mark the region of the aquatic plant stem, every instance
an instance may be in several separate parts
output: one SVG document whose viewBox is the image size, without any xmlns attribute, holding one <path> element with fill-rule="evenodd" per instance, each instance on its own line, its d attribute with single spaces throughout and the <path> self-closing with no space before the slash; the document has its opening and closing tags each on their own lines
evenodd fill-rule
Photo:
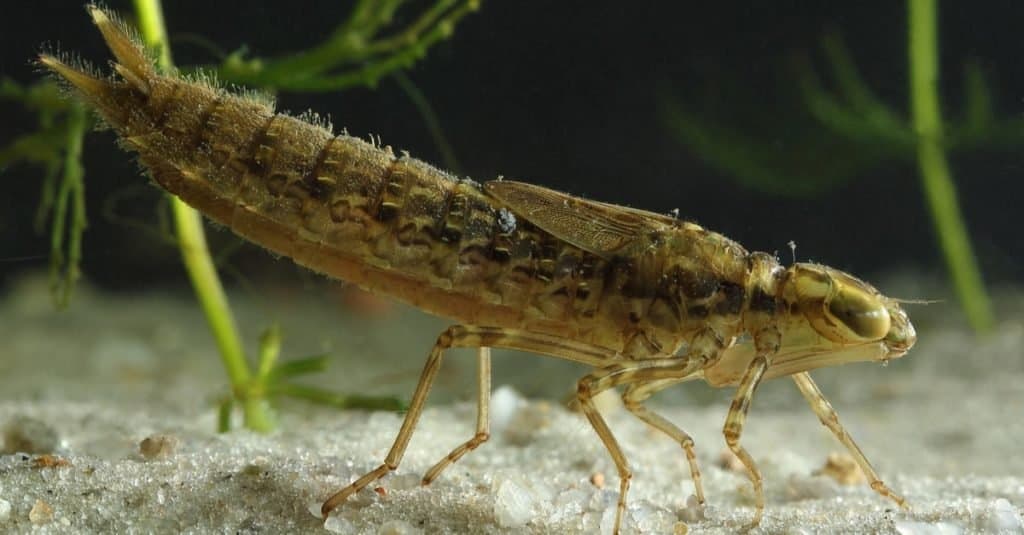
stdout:
<svg viewBox="0 0 1024 535">
<path fill-rule="evenodd" d="M 408 0 L 358 0 L 352 8 L 348 18 L 337 27 L 326 41 L 309 49 L 285 57 L 246 59 L 239 53 L 230 55 L 216 70 L 220 79 L 239 84 L 294 91 L 335 91 L 357 86 L 374 87 L 383 76 L 409 67 L 424 56 L 429 48 L 439 41 L 448 38 L 461 19 L 478 9 L 481 0 L 437 0 L 404 28 L 383 39 L 375 37 L 393 20 L 395 13 Z"/>
<path fill-rule="evenodd" d="M 221 358 L 231 381 L 234 397 L 242 403 L 244 424 L 247 428 L 264 432 L 272 430 L 274 424 L 266 401 L 260 394 L 258 385 L 251 385 L 251 374 L 235 321 L 207 245 L 201 215 L 176 197 L 169 196 L 179 247 L 185 267 L 211 330 L 216 340 Z M 172 59 L 163 18 L 160 0 L 134 0 L 141 34 L 146 46 L 158 51 L 158 66 L 164 70 L 172 67 Z"/>
<path fill-rule="evenodd" d="M 167 69 L 172 67 L 173 63 L 160 0 L 134 0 L 135 11 L 138 18 L 139 28 L 146 46 L 158 53 L 157 62 L 160 68 Z"/>
<path fill-rule="evenodd" d="M 50 276 L 51 293 L 55 296 L 57 307 L 66 307 L 70 301 L 75 282 L 79 276 L 79 265 L 81 258 L 82 235 L 87 224 L 85 213 L 84 186 L 84 169 L 81 159 L 83 141 L 88 123 L 85 108 L 76 104 L 69 109 L 62 179 L 55 195 L 53 230 L 51 237 L 51 253 Z M 65 257 L 65 234 L 68 243 Z M 67 220 L 70 207 L 70 221 Z"/>
<path fill-rule="evenodd" d="M 943 127 L 938 89 L 938 37 L 936 0 L 908 0 L 910 91 L 913 125 L 917 138 L 917 154 L 923 185 L 938 238 L 948 267 L 955 291 L 971 326 L 977 333 L 984 333 L 992 328 L 994 321 L 991 305 L 982 280 L 957 201 L 957 195 L 944 149 Z"/>
</svg>

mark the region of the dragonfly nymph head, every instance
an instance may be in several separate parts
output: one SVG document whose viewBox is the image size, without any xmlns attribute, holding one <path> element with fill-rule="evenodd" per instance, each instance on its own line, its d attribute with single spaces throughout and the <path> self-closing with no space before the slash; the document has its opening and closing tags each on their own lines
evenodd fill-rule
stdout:
<svg viewBox="0 0 1024 535">
<path fill-rule="evenodd" d="M 773 360 L 769 376 L 780 376 L 822 367 L 861 361 L 885 361 L 902 356 L 912 347 L 916 340 L 915 330 L 897 300 L 885 296 L 872 286 L 842 271 L 818 264 L 795 263 L 778 275 L 777 295 L 785 312 L 777 318 L 781 336 L 781 345 Z"/>
<path fill-rule="evenodd" d="M 786 270 L 782 299 L 791 306 L 791 312 L 801 315 L 820 336 L 842 346 L 882 343 L 887 350 L 878 360 L 886 360 L 903 355 L 916 341 L 916 333 L 906 314 L 896 300 L 884 296 L 872 286 L 842 271 L 816 264 L 796 263 Z"/>
</svg>

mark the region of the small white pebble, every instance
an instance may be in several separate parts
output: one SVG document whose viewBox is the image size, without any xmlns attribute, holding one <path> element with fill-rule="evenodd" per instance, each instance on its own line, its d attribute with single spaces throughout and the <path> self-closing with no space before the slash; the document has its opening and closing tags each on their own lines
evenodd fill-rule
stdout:
<svg viewBox="0 0 1024 535">
<path fill-rule="evenodd" d="M 491 423 L 491 433 L 495 435 L 500 435 L 504 433 L 516 413 L 525 402 L 520 394 L 513 388 L 504 384 L 492 392 L 489 408 Z"/>
<path fill-rule="evenodd" d="M 581 516 L 584 511 L 583 507 L 589 498 L 589 493 L 577 488 L 571 488 L 562 491 L 550 500 L 552 516 L 547 520 L 554 523 L 572 521 Z"/>
<path fill-rule="evenodd" d="M 6 522 L 10 518 L 12 510 L 12 505 L 6 500 L 0 498 L 0 522 Z"/>
<path fill-rule="evenodd" d="M 602 535 L 612 535 L 614 532 L 614 525 L 617 512 L 617 505 L 606 509 L 602 512 L 599 529 Z M 626 526 L 620 526 L 621 528 Z"/>
<path fill-rule="evenodd" d="M 587 510 L 595 512 L 603 512 L 612 507 L 617 507 L 618 497 L 618 493 L 606 488 L 607 489 L 599 490 L 592 494 L 587 504 Z"/>
<path fill-rule="evenodd" d="M 1015 508 L 1009 501 L 1004 498 L 1000 498 L 995 500 L 986 515 L 983 516 L 980 527 L 983 531 L 996 533 L 1019 534 L 1024 534 L 1024 526 Z"/>
<path fill-rule="evenodd" d="M 534 514 L 534 500 L 527 490 L 512 480 L 504 480 L 497 489 L 494 511 L 499 526 L 506 528 L 524 527 L 532 518 Z"/>
<path fill-rule="evenodd" d="M 700 522 L 706 519 L 705 512 L 705 506 L 699 503 L 696 495 L 690 494 L 687 499 L 685 507 L 678 513 L 679 519 L 687 523 L 695 523 Z"/>
<path fill-rule="evenodd" d="M 668 533 L 673 530 L 676 523 L 678 522 L 676 517 L 666 510 L 656 506 L 645 500 L 638 500 L 634 503 L 631 503 L 627 509 L 627 517 L 624 522 L 631 526 L 634 531 L 638 533 Z"/>
</svg>

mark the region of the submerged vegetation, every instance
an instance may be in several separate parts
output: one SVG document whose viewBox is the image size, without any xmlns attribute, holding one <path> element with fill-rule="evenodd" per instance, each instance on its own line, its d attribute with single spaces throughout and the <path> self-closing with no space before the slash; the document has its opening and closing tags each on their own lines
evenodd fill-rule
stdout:
<svg viewBox="0 0 1024 535">
<path fill-rule="evenodd" d="M 399 83 L 413 99 L 430 124 L 433 116 L 409 81 L 401 77 L 400 71 L 424 56 L 431 46 L 450 36 L 459 20 L 479 7 L 479 0 L 436 0 L 404 27 L 394 28 L 393 17 L 408 0 L 359 0 L 322 44 L 275 59 L 249 58 L 241 50 L 227 56 L 221 64 L 201 70 L 215 72 L 221 80 L 271 91 L 339 91 L 359 86 L 374 87 L 384 76 L 399 75 Z M 222 399 L 219 412 L 219 430 L 229 430 L 234 406 L 241 406 L 245 427 L 261 432 L 275 428 L 270 402 L 279 397 L 290 397 L 336 407 L 399 410 L 404 406 L 398 399 L 339 394 L 293 382 L 296 377 L 322 371 L 328 362 L 325 354 L 278 363 L 282 338 L 278 327 L 269 327 L 260 340 L 255 367 L 246 356 L 236 323 L 207 244 L 200 215 L 175 197 L 169 196 L 177 244 L 185 267 L 216 342 L 231 383 L 230 393 Z M 0 88 L 0 97 L 17 101 L 38 115 L 38 129 L 0 149 L 0 170 L 19 161 L 43 166 L 45 174 L 36 227 L 41 230 L 51 221 L 51 285 L 57 306 L 67 306 L 79 269 L 82 235 L 85 229 L 84 170 L 81 162 L 82 140 L 92 119 L 79 103 L 62 98 L 54 82 L 47 80 L 25 87 L 8 80 Z M 143 43 L 156 53 L 158 69 L 174 69 L 160 0 L 132 0 Z"/>
<path fill-rule="evenodd" d="M 84 169 L 81 163 L 82 142 L 89 122 L 89 115 L 80 103 L 62 98 L 60 91 L 52 81 L 44 81 L 24 87 L 6 78 L 0 85 L 0 98 L 19 102 L 36 115 L 38 129 L 34 132 L 21 136 L 0 150 L 0 170 L 19 161 L 40 165 L 44 170 L 41 197 L 34 220 L 34 228 L 41 234 L 50 222 L 50 287 L 56 304 L 63 309 L 69 303 L 74 285 L 79 276 L 82 235 L 86 226 L 84 187 Z"/>
<path fill-rule="evenodd" d="M 907 44 L 910 118 L 904 118 L 879 99 L 863 79 L 840 38 L 829 34 L 822 39 L 822 49 L 831 69 L 835 92 L 827 90 L 806 59 L 796 62 L 797 102 L 785 125 L 776 125 L 772 141 L 752 133 L 751 124 L 722 126 L 730 121 L 694 110 L 715 108 L 708 102 L 685 105 L 669 95 L 662 99 L 664 116 L 676 137 L 711 165 L 732 176 L 746 186 L 779 195 L 806 197 L 817 195 L 887 161 L 916 162 L 920 172 L 922 188 L 953 288 L 971 327 L 980 334 L 990 330 L 995 320 L 960 208 L 947 154 L 986 147 L 1019 150 L 1024 144 L 1024 120 L 1019 118 L 1001 119 L 994 116 L 989 86 L 977 64 L 967 64 L 964 75 L 966 101 L 962 118 L 956 122 L 944 121 L 938 91 L 938 14 L 935 0 L 907 0 L 908 15 Z"/>
</svg>

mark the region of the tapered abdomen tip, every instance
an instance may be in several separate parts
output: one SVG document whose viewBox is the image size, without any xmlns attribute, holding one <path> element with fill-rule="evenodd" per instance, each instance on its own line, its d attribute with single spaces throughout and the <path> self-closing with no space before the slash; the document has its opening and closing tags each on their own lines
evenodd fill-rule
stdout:
<svg viewBox="0 0 1024 535">
<path fill-rule="evenodd" d="M 47 54 L 40 54 L 38 59 L 39 63 L 59 76 L 68 82 L 88 98 L 95 98 L 103 94 L 109 90 L 109 84 L 106 82 L 88 73 L 67 64 L 54 56 Z"/>
</svg>

